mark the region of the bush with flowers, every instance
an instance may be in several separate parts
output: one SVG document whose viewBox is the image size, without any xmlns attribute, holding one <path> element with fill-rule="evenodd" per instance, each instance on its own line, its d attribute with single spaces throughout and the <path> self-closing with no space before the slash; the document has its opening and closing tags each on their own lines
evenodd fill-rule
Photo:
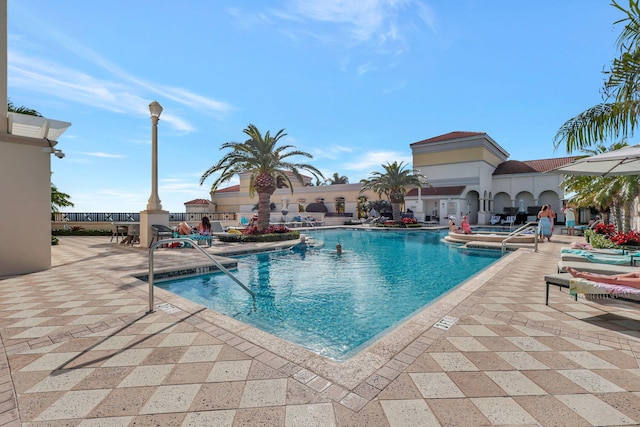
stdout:
<svg viewBox="0 0 640 427">
<path fill-rule="evenodd" d="M 630 231 L 626 233 L 616 231 L 614 224 L 599 224 L 592 230 L 588 230 L 585 232 L 585 236 L 592 245 L 597 248 L 614 248 L 618 246 L 640 246 L 640 232 L 634 231 Z"/>
<path fill-rule="evenodd" d="M 608 224 L 600 223 L 595 226 L 594 231 L 597 234 L 603 234 L 607 236 L 612 236 L 617 233 L 616 232 L 614 224 Z"/>
<path fill-rule="evenodd" d="M 293 231 L 282 225 L 271 225 L 264 230 L 260 231 L 257 226 L 248 226 L 241 230 L 234 233 L 229 233 L 226 235 L 217 235 L 218 239 L 223 242 L 272 242 L 277 241 L 296 240 L 300 238 L 300 231 Z"/>
</svg>

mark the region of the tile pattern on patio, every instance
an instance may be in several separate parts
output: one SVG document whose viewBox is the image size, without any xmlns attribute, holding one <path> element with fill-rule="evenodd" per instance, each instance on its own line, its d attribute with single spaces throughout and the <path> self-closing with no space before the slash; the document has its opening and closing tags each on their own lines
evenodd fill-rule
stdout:
<svg viewBox="0 0 640 427">
<path fill-rule="evenodd" d="M 447 314 L 457 320 L 448 330 L 427 326 L 414 340 L 356 383 L 327 378 L 304 365 L 228 331 L 225 327 L 211 322 L 206 310 L 174 300 L 158 306 L 155 312 L 147 314 L 147 293 L 128 277 L 128 273 L 146 269 L 146 250 L 109 246 L 107 238 L 63 238 L 53 252 L 53 270 L 0 280 L 0 331 L 3 347 L 0 425 L 57 426 L 136 426 L 140 425 L 229 426 L 269 425 L 278 426 L 391 426 L 572 425 L 640 425 L 640 311 L 637 305 L 576 302 L 564 291 L 552 288 L 549 306 L 545 306 L 543 275 L 554 271 L 561 245 L 571 240 L 557 236 L 561 243 L 543 243 L 538 253 L 522 251 L 464 299 L 451 305 Z M 157 254 L 160 266 L 184 261 L 185 254 L 163 250 Z"/>
</svg>

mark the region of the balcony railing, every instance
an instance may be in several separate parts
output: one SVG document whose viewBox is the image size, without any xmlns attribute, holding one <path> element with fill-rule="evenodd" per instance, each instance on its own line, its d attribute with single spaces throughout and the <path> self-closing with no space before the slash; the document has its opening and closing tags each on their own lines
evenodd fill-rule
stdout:
<svg viewBox="0 0 640 427">
<path fill-rule="evenodd" d="M 109 212 L 105 213 L 101 212 L 94 212 L 90 213 L 82 212 L 61 212 L 57 213 L 52 213 L 52 222 L 56 223 L 75 222 L 140 222 L 140 215 L 138 212 L 134 213 Z M 219 212 L 217 213 L 169 213 L 169 222 L 200 222 L 203 216 L 207 216 L 211 220 L 217 221 L 232 220 L 236 220 L 236 212 Z"/>
</svg>

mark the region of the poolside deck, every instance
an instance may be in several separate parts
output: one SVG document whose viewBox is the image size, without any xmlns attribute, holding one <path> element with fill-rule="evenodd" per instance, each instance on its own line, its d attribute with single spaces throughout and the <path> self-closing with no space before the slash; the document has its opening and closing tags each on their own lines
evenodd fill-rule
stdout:
<svg viewBox="0 0 640 427">
<path fill-rule="evenodd" d="M 147 268 L 147 250 L 110 244 L 108 237 L 65 237 L 52 249 L 52 270 L 0 280 L 0 331 L 3 349 L 0 426 L 59 426 L 234 425 L 313 426 L 562 425 L 640 425 L 640 312 L 637 305 L 605 305 L 573 299 L 565 292 L 552 287 L 549 307 L 545 306 L 544 275 L 555 272 L 561 246 L 582 237 L 554 236 L 554 242 L 544 242 L 537 253 L 524 249 L 511 254 L 421 312 L 350 361 L 341 364 L 327 360 L 158 289 L 155 312 L 148 314 L 148 285 L 130 276 Z M 156 262 L 159 268 L 202 262 L 194 250 L 158 250 Z M 213 245 L 211 253 L 224 253 L 225 245 Z"/>
</svg>

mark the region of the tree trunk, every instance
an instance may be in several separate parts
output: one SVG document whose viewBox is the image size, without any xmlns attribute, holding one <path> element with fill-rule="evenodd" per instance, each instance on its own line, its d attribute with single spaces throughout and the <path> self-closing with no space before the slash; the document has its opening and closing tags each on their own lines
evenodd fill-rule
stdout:
<svg viewBox="0 0 640 427">
<path fill-rule="evenodd" d="M 632 202 L 630 201 L 625 201 L 623 204 L 623 225 L 622 232 L 627 233 L 631 230 L 632 226 L 631 224 L 632 220 Z"/>
<path fill-rule="evenodd" d="M 263 231 L 269 227 L 270 217 L 270 199 L 271 193 L 267 192 L 261 192 L 257 194 L 259 198 L 258 205 L 258 230 Z"/>
<path fill-rule="evenodd" d="M 392 208 L 393 219 L 396 223 L 401 221 L 401 213 L 400 206 L 404 199 L 401 193 L 399 195 L 394 193 L 395 194 L 390 194 L 389 200 L 391 204 Z"/>
</svg>

